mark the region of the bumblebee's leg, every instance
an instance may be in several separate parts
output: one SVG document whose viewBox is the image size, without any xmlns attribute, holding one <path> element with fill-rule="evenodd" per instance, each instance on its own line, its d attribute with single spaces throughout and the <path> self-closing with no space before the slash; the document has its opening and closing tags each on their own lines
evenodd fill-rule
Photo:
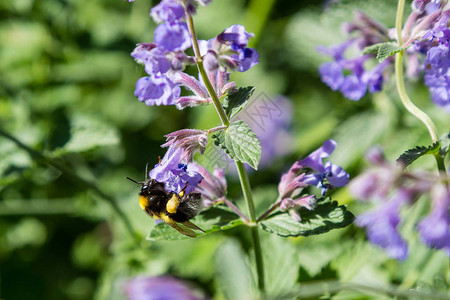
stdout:
<svg viewBox="0 0 450 300">
<path fill-rule="evenodd" d="M 193 223 L 189 221 L 184 222 L 181 224 L 183 224 L 187 227 L 192 229 L 197 230 L 204 232 L 205 232 L 204 230 L 197 226 Z"/>
<path fill-rule="evenodd" d="M 179 232 L 184 235 L 195 238 L 197 236 L 195 233 L 195 232 L 188 228 L 184 228 L 179 225 L 167 215 L 165 214 L 161 214 L 161 219 L 163 219 L 166 223 Z"/>
<path fill-rule="evenodd" d="M 166 205 L 166 209 L 168 213 L 173 214 L 175 214 L 177 211 L 178 205 L 179 205 L 181 200 L 180 196 L 175 193 L 174 193 L 172 197 L 169 200 Z"/>
</svg>

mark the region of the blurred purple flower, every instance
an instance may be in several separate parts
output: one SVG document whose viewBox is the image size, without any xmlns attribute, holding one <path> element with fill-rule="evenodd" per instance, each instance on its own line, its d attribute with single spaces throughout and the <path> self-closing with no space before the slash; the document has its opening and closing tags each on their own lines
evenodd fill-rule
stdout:
<svg viewBox="0 0 450 300">
<path fill-rule="evenodd" d="M 179 299 L 188 300 L 201 300 L 201 298 L 192 291 L 192 289 L 182 282 L 174 278 L 166 276 L 159 277 L 138 277 L 128 281 L 125 286 L 125 291 L 128 300 L 181 300 Z"/>
<path fill-rule="evenodd" d="M 169 78 L 163 75 L 155 75 L 150 77 L 143 77 L 139 79 L 136 83 L 135 95 L 140 102 L 145 102 L 145 104 L 150 106 L 155 105 L 176 105 L 175 99 L 180 96 L 180 87 L 176 84 L 172 82 Z"/>
<path fill-rule="evenodd" d="M 438 185 L 434 186 L 431 193 L 433 206 L 432 212 L 418 224 L 418 229 L 424 243 L 431 247 L 445 250 L 450 257 L 450 191 L 448 187 L 438 183 Z"/>
<path fill-rule="evenodd" d="M 154 21 L 158 23 L 165 22 L 172 22 L 177 21 L 184 17 L 185 15 L 184 7 L 176 0 L 162 0 L 159 4 L 153 7 L 150 12 L 150 16 L 154 19 Z"/>
<path fill-rule="evenodd" d="M 356 226 L 366 227 L 369 240 L 373 243 L 385 249 L 388 255 L 399 260 L 403 260 L 407 258 L 408 254 L 408 250 L 406 242 L 402 238 L 399 233 L 397 227 L 400 222 L 399 212 L 401 207 L 410 201 L 413 195 L 409 190 L 400 190 L 390 199 L 379 205 L 376 209 L 362 214 L 357 217 L 355 221 Z"/>
<path fill-rule="evenodd" d="M 163 23 L 157 26 L 154 33 L 154 40 L 156 44 L 160 47 L 168 51 L 183 51 L 191 47 L 191 41 L 189 32 L 186 23 L 182 22 L 173 22 L 169 23 Z"/>
<path fill-rule="evenodd" d="M 344 81 L 344 77 L 343 70 L 342 66 L 339 63 L 335 62 L 329 62 L 323 64 L 319 67 L 319 71 L 322 81 L 328 85 L 331 89 L 335 91 L 339 89 L 342 85 Z"/>
<path fill-rule="evenodd" d="M 196 163 L 191 163 L 192 170 L 198 173 L 204 178 L 197 187 L 196 191 L 202 194 L 203 202 L 204 206 L 209 206 L 215 203 L 219 202 L 224 201 L 227 189 L 227 182 L 225 176 L 225 170 L 216 166 L 212 174 L 208 170 L 202 166 Z"/>
<path fill-rule="evenodd" d="M 386 161 L 382 152 L 378 147 L 370 150 L 368 157 L 375 166 L 370 168 L 350 182 L 350 191 L 356 198 L 367 201 L 371 201 L 376 205 L 374 209 L 357 217 L 355 224 L 366 228 L 369 240 L 385 249 L 390 256 L 399 259 L 405 259 L 407 255 L 407 249 L 406 242 L 401 238 L 397 228 L 401 221 L 399 214 L 400 208 L 405 205 L 413 205 L 418 196 L 431 193 L 433 204 L 433 212 L 419 223 L 418 229 L 425 244 L 431 247 L 445 250 L 450 256 L 450 192 L 447 187 L 442 186 L 439 175 L 421 171 L 406 172 L 401 165 L 397 166 Z"/>
<path fill-rule="evenodd" d="M 182 162 L 183 148 L 171 146 L 168 149 L 164 157 L 149 173 L 150 178 L 165 183 L 165 188 L 168 192 L 172 191 L 178 193 L 184 189 L 185 193 L 188 194 L 194 190 L 202 180 L 203 178 L 200 174 L 192 170 L 189 163 L 187 165 Z"/>
</svg>

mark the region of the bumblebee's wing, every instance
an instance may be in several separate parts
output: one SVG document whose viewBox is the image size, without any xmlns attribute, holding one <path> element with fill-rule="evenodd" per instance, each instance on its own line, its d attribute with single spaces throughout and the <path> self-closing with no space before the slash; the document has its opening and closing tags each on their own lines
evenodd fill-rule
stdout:
<svg viewBox="0 0 450 300">
<path fill-rule="evenodd" d="M 187 236 L 190 237 L 195 238 L 197 236 L 195 232 L 189 228 L 180 226 L 179 223 L 174 222 L 174 223 L 168 224 L 182 234 Z"/>
<path fill-rule="evenodd" d="M 198 230 L 204 232 L 205 232 L 204 230 L 197 226 L 193 223 L 189 221 L 185 221 L 187 222 L 183 222 L 182 224 L 191 229 Z"/>
</svg>

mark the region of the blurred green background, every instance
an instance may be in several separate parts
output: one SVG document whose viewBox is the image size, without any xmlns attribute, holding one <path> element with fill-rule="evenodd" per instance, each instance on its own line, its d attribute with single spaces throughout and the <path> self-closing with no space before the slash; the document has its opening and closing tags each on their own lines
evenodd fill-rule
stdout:
<svg viewBox="0 0 450 300">
<path fill-rule="evenodd" d="M 154 224 L 140 209 L 137 202 L 138 187 L 123 178 L 143 179 L 146 163 L 154 164 L 165 151 L 159 147 L 164 141 L 163 135 L 182 128 L 209 128 L 220 123 L 211 106 L 179 111 L 172 107 L 148 107 L 134 98 L 134 84 L 145 72 L 129 55 L 137 42 L 151 42 L 155 25 L 148 15 L 152 1 L 50 0 L 0 1 L 0 299 L 123 299 L 123 283 L 136 274 L 158 275 L 171 274 L 189 281 L 211 298 L 222 299 L 228 295 L 225 287 L 228 281 L 217 270 L 223 255 L 231 255 L 231 263 L 239 263 L 250 246 L 250 238 L 242 227 L 198 239 L 176 242 L 134 242 L 116 211 L 122 211 L 142 240 Z M 317 45 L 330 45 L 343 41 L 342 22 L 351 20 L 356 9 L 361 9 L 387 26 L 392 26 L 395 18 L 395 3 L 391 1 L 345 1 L 328 7 L 322 1 L 270 0 L 214 0 L 211 5 L 200 9 L 195 17 L 198 36 L 207 40 L 233 24 L 242 24 L 256 36 L 251 43 L 261 55 L 260 64 L 243 74 L 232 74 L 238 86 L 255 85 L 255 96 L 262 92 L 271 97 L 282 94 L 291 99 L 294 106 L 292 113 L 292 145 L 278 145 L 292 149 L 290 155 L 275 159 L 270 166 L 250 176 L 257 200 L 276 198 L 276 186 L 282 172 L 301 155 L 306 155 L 329 138 L 334 138 L 339 146 L 331 159 L 355 176 L 365 167 L 364 152 L 372 145 L 381 144 L 392 161 L 410 147 L 429 144 L 428 132 L 414 118 L 404 113 L 392 83 L 387 83 L 383 92 L 352 102 L 333 92 L 319 80 L 317 67 L 328 59 L 315 52 Z M 421 247 L 412 228 L 423 210 L 428 209 L 424 204 L 406 212 L 410 217 L 404 231 L 411 244 L 411 257 L 403 264 L 391 260 L 381 251 L 366 243 L 363 231 L 352 226 L 317 237 L 283 240 L 264 233 L 263 239 L 270 291 L 276 294 L 294 287 L 297 283 L 327 279 L 362 282 L 383 287 L 395 284 L 405 288 L 415 287 L 446 290 L 445 275 L 448 263 L 444 254 Z M 431 115 L 442 134 L 450 128 L 449 116 L 430 103 L 427 91 L 420 82 L 409 82 L 408 89 L 416 103 Z M 352 211 L 357 213 L 369 207 L 354 203 L 344 188 L 333 196 L 340 202 L 349 204 Z M 230 171 L 228 198 L 238 201 L 241 196 L 239 184 Z M 333 296 L 337 299 L 366 299 L 356 292 L 340 292 Z M 427 167 L 434 163 L 425 159 L 416 166 Z"/>
</svg>

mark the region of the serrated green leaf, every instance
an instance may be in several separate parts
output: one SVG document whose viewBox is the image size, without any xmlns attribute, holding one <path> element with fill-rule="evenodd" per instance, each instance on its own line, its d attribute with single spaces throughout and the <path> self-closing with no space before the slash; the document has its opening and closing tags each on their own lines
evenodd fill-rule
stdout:
<svg viewBox="0 0 450 300">
<path fill-rule="evenodd" d="M 362 54 L 377 54 L 380 47 L 383 43 L 378 43 L 370 46 L 365 47 L 362 52 Z"/>
<path fill-rule="evenodd" d="M 381 45 L 378 50 L 377 57 L 380 63 L 389 57 L 395 54 L 404 50 L 404 48 L 399 46 L 395 43 L 389 42 Z"/>
<path fill-rule="evenodd" d="M 243 109 L 247 104 L 248 100 L 252 95 L 254 91 L 254 87 L 250 86 L 246 87 L 242 87 L 240 88 L 236 91 L 232 93 L 228 94 L 224 100 L 223 105 L 226 112 L 226 113 L 230 119 Z"/>
<path fill-rule="evenodd" d="M 202 236 L 213 232 L 230 229 L 243 224 L 242 220 L 235 214 L 226 208 L 220 207 L 212 207 L 191 220 L 191 221 L 206 232 L 202 233 L 197 231 L 197 236 Z M 160 223 L 154 227 L 146 238 L 146 239 L 151 241 L 166 240 L 179 240 L 188 239 L 190 238 L 180 233 L 165 223 Z"/>
<path fill-rule="evenodd" d="M 117 145 L 120 141 L 119 134 L 115 128 L 103 122 L 97 117 L 79 113 L 80 114 L 74 114 L 71 119 L 71 136 L 68 142 L 63 147 L 58 149 L 53 152 L 53 155 L 57 156 L 69 153 L 88 151 L 100 147 Z"/>
<path fill-rule="evenodd" d="M 431 154 L 433 155 L 439 153 L 440 149 L 440 142 L 438 141 L 433 144 L 427 147 L 425 146 L 418 146 L 412 149 L 410 149 L 404 152 L 396 161 L 398 164 L 402 164 L 405 167 L 409 166 L 410 164 L 420 157 L 426 155 Z"/>
<path fill-rule="evenodd" d="M 299 210 L 302 221 L 300 222 L 296 221 L 287 213 L 283 213 L 279 212 L 274 214 L 261 223 L 262 228 L 267 231 L 284 237 L 291 236 L 304 236 L 320 234 L 327 232 L 333 229 L 342 228 L 352 223 L 354 216 L 344 205 L 338 206 L 338 203 L 327 198 L 326 200 L 319 202 L 315 209 L 311 211 L 303 208 Z"/>
<path fill-rule="evenodd" d="M 400 47 L 397 43 L 391 42 L 386 42 L 384 43 L 380 43 L 372 45 L 367 47 L 363 50 L 363 54 L 377 54 L 376 58 L 378 59 L 380 63 L 389 57 L 399 52 L 404 50 L 406 48 Z"/>
<path fill-rule="evenodd" d="M 261 154 L 261 149 L 260 142 L 254 133 L 247 124 L 242 121 L 237 121 L 230 124 L 228 128 L 213 135 L 215 145 L 219 146 L 227 153 L 230 158 L 246 163 L 256 170 L 260 160 Z"/>
</svg>

